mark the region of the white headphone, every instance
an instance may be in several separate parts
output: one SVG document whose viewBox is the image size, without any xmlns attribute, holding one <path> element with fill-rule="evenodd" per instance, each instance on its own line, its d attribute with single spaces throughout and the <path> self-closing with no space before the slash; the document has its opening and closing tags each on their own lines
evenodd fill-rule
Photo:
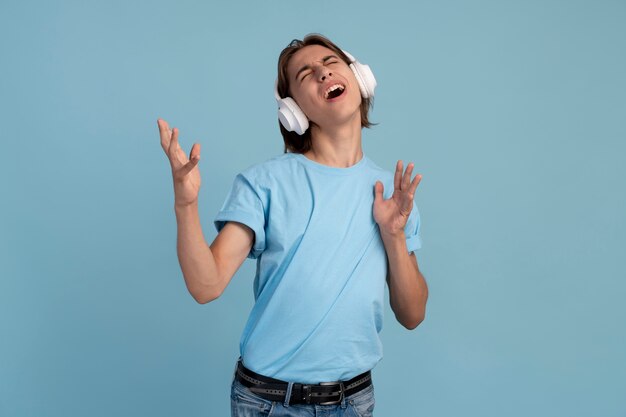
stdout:
<svg viewBox="0 0 626 417">
<path fill-rule="evenodd" d="M 276 80 L 274 94 L 278 104 L 278 116 L 281 123 L 286 130 L 291 131 L 295 131 L 298 135 L 302 135 L 309 128 L 309 122 L 305 114 L 291 97 L 280 98 Z M 358 83 L 362 98 L 370 98 L 374 96 L 374 91 L 377 85 L 376 80 L 369 66 L 359 63 L 352 55 L 347 52 L 342 50 L 343 53 L 349 58 L 350 62 L 349 66 L 352 70 Z"/>
</svg>

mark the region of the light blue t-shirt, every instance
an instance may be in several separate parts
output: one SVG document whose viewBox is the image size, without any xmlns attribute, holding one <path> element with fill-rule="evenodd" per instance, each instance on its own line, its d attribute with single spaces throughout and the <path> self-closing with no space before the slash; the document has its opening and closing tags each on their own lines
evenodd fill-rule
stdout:
<svg viewBox="0 0 626 417">
<path fill-rule="evenodd" d="M 383 320 L 383 307 L 387 268 L 386 252 L 373 216 L 374 186 L 378 179 L 385 185 L 384 197 L 389 198 L 393 191 L 393 174 L 378 167 L 365 156 L 356 164 L 347 168 L 328 167 L 311 160 L 301 154 L 287 153 L 248 168 L 237 176 L 222 208 L 215 218 L 215 226 L 219 232 L 229 220 L 248 225 L 256 235 L 249 257 L 258 261 L 254 285 L 255 303 L 241 338 L 240 351 L 245 367 L 263 375 L 292 382 L 315 383 L 349 379 L 374 367 L 382 357 L 382 347 L 379 335 Z M 405 229 L 408 252 L 421 247 L 419 214 L 415 202 Z"/>
</svg>

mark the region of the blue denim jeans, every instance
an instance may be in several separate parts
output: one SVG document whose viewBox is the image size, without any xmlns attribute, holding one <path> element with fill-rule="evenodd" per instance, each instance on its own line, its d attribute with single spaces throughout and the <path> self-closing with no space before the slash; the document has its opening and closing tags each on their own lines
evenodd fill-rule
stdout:
<svg viewBox="0 0 626 417">
<path fill-rule="evenodd" d="M 238 381 L 233 379 L 231 390 L 231 417 L 316 417 L 320 416 L 329 417 L 372 417 L 375 403 L 373 385 L 347 397 L 338 405 L 289 404 L 265 399 L 256 395 Z"/>
</svg>

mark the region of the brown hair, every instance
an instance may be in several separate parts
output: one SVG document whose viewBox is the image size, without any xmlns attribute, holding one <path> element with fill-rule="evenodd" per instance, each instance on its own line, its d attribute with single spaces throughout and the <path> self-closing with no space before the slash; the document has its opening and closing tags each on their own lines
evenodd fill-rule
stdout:
<svg viewBox="0 0 626 417">
<path fill-rule="evenodd" d="M 277 88 L 279 96 L 283 98 L 291 96 L 287 71 L 287 67 L 290 60 L 295 53 L 306 46 L 315 45 L 320 45 L 332 50 L 348 65 L 351 63 L 349 59 L 337 45 L 322 35 L 314 33 L 305 36 L 303 40 L 296 39 L 292 40 L 289 44 L 280 54 L 278 62 L 278 71 Z M 307 129 L 303 135 L 299 135 L 295 132 L 290 132 L 285 129 L 279 121 L 279 127 L 284 140 L 285 147 L 284 152 L 300 153 L 304 153 L 311 149 L 311 128 Z M 373 124 L 368 119 L 368 113 L 373 104 L 372 98 L 362 98 L 360 109 L 361 111 L 361 127 L 370 128 Z"/>
</svg>

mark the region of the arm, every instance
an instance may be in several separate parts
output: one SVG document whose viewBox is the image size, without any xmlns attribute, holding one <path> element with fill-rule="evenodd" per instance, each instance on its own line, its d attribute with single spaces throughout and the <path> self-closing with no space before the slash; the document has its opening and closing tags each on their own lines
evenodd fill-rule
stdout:
<svg viewBox="0 0 626 417">
<path fill-rule="evenodd" d="M 428 289 L 424 278 L 419 269 L 414 253 L 408 254 L 404 230 L 413 207 L 414 194 L 421 179 L 419 173 L 411 182 L 412 163 L 407 167 L 406 172 L 402 173 L 402 161 L 398 161 L 394 178 L 394 191 L 390 199 L 385 200 L 383 196 L 384 188 L 382 183 L 378 181 L 375 186 L 374 217 L 378 225 L 388 259 L 388 272 L 387 281 L 389 286 L 391 307 L 398 321 L 408 329 L 414 329 L 424 320 L 426 303 L 428 296 Z"/>
<path fill-rule="evenodd" d="M 206 303 L 219 297 L 250 251 L 254 238 L 253 230 L 240 223 L 226 223 L 210 247 L 206 243 L 203 235 L 198 212 L 198 195 L 201 182 L 200 174 L 197 166 L 200 159 L 200 144 L 194 144 L 188 158 L 178 143 L 178 128 L 171 129 L 165 120 L 159 119 L 157 121 L 160 133 L 161 145 L 170 162 L 173 177 L 177 226 L 177 254 L 188 290 L 197 302 Z"/>
<path fill-rule="evenodd" d="M 410 330 L 415 328 L 425 319 L 425 312 L 428 295 L 428 288 L 425 280 L 419 269 L 416 258 L 414 253 L 409 254 L 407 250 L 405 236 L 403 232 L 397 235 L 381 235 L 387 254 L 389 265 L 387 279 L 389 290 L 391 307 L 397 320 L 405 327 Z"/>
<path fill-rule="evenodd" d="M 203 304 L 215 300 L 221 295 L 228 284 L 245 259 L 251 248 L 254 240 L 254 233 L 248 226 L 234 222 L 228 222 L 220 232 L 211 245 L 207 245 L 203 235 L 199 217 L 197 203 L 185 206 L 176 206 L 176 216 L 178 229 L 177 240 L 177 251 L 179 262 L 185 281 L 188 290 L 197 302 Z"/>
</svg>

